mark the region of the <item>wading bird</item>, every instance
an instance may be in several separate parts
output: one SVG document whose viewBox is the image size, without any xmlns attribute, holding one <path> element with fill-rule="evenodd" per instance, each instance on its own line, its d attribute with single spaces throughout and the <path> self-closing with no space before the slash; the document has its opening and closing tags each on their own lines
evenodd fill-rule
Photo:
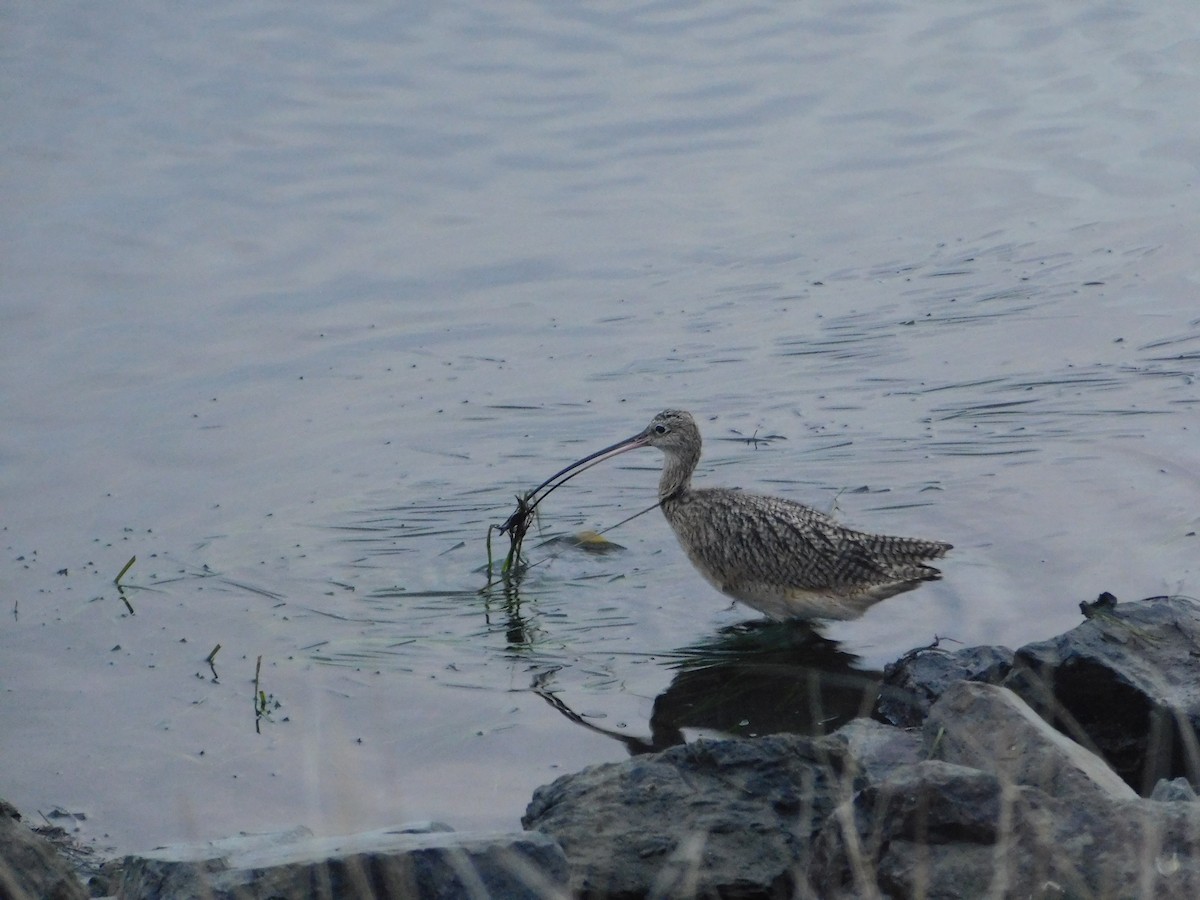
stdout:
<svg viewBox="0 0 1200 900">
<path fill-rule="evenodd" d="M 587 467 L 639 447 L 655 447 L 666 456 L 659 484 L 659 505 L 691 562 L 717 590 L 775 619 L 855 619 L 876 602 L 941 577 L 941 572 L 926 562 L 943 557 L 953 546 L 944 542 L 866 533 L 847 528 L 819 511 L 790 500 L 727 488 L 693 488 L 690 481 L 701 455 L 701 434 L 690 412 L 665 409 L 640 433 L 588 456 L 561 470 L 529 495 L 528 515 L 546 494 Z M 517 514 L 504 527 L 512 527 Z"/>
</svg>

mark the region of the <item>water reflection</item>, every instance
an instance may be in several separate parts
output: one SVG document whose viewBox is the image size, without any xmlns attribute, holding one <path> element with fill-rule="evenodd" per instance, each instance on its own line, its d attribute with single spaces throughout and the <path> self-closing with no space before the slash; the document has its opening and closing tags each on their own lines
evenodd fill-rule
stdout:
<svg viewBox="0 0 1200 900">
<path fill-rule="evenodd" d="M 503 573 L 497 581 L 490 581 L 479 593 L 485 600 L 484 611 L 484 619 L 489 629 L 503 628 L 506 642 L 509 646 L 523 649 L 532 646 L 534 642 L 534 634 L 527 619 L 522 615 L 518 573 Z"/>
<path fill-rule="evenodd" d="M 857 667 L 860 660 L 805 622 L 751 621 L 721 629 L 715 636 L 669 653 L 669 665 L 676 673 L 669 686 L 655 698 L 646 738 L 600 727 L 569 707 L 553 690 L 553 670 L 536 676 L 531 689 L 572 722 L 623 743 L 631 754 L 654 752 L 685 742 L 685 729 L 700 729 L 738 736 L 752 736 L 784 732 L 814 735 L 829 733 L 854 718 L 869 714 L 879 692 L 882 672 Z"/>
</svg>

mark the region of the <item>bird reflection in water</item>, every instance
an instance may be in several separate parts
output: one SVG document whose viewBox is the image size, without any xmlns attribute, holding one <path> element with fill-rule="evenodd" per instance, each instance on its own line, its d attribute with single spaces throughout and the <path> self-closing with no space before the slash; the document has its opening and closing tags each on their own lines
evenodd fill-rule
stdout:
<svg viewBox="0 0 1200 900">
<path fill-rule="evenodd" d="M 655 699 L 649 724 L 649 737 L 639 737 L 597 725 L 569 707 L 550 687 L 555 669 L 537 676 L 531 689 L 572 722 L 623 743 L 631 754 L 654 752 L 686 742 L 686 728 L 744 737 L 777 733 L 826 734 L 857 717 L 869 715 L 879 692 L 882 672 L 857 667 L 858 657 L 841 649 L 838 643 L 823 636 L 805 622 L 752 621 L 725 628 L 712 638 L 669 654 L 669 665 L 676 673 L 669 686 Z"/>
</svg>

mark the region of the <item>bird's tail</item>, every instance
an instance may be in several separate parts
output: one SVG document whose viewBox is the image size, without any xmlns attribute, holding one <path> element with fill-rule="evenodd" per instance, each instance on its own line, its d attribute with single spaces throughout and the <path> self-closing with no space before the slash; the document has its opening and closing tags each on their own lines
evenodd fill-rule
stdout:
<svg viewBox="0 0 1200 900">
<path fill-rule="evenodd" d="M 870 535 L 865 543 L 870 550 L 880 558 L 896 566 L 918 564 L 922 561 L 941 558 L 953 547 L 950 543 L 913 538 L 898 537 L 882 535 Z"/>
</svg>

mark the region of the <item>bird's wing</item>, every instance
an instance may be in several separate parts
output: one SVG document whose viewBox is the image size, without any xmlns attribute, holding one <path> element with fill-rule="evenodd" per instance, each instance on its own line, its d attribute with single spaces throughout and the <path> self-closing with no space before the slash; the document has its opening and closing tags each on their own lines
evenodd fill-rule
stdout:
<svg viewBox="0 0 1200 900">
<path fill-rule="evenodd" d="M 887 579 L 887 572 L 879 565 L 858 532 L 845 528 L 823 513 L 796 502 L 777 497 L 723 489 L 693 492 L 679 507 L 672 522 L 685 549 L 698 567 L 709 570 L 722 583 L 753 582 L 820 590 L 852 583 L 872 582 Z"/>
</svg>

